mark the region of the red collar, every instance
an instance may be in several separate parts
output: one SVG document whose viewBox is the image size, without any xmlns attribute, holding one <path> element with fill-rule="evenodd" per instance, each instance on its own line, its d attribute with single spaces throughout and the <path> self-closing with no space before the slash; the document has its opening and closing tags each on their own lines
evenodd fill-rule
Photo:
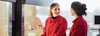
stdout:
<svg viewBox="0 0 100 36">
<path fill-rule="evenodd" d="M 83 18 L 84 17 L 80 16 L 74 20 L 73 23 L 74 23 L 78 20 Z"/>
</svg>

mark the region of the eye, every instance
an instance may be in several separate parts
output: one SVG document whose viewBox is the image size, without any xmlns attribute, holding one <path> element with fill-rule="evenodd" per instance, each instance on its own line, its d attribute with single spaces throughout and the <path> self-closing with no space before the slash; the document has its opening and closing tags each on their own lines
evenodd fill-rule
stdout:
<svg viewBox="0 0 100 36">
<path fill-rule="evenodd" d="M 55 10 L 57 10 L 56 8 Z"/>
<path fill-rule="evenodd" d="M 60 8 L 57 9 L 60 10 Z"/>
</svg>

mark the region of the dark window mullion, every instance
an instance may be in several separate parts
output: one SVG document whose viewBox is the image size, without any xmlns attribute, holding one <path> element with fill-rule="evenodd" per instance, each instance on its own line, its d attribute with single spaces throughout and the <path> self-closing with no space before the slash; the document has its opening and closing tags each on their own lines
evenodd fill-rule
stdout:
<svg viewBox="0 0 100 36">
<path fill-rule="evenodd" d="M 21 20 L 22 18 L 22 1 L 20 0 L 16 0 L 15 4 L 14 2 L 13 5 L 13 9 L 14 15 L 14 19 L 12 23 L 12 36 L 21 36 L 21 28 L 22 24 Z"/>
</svg>

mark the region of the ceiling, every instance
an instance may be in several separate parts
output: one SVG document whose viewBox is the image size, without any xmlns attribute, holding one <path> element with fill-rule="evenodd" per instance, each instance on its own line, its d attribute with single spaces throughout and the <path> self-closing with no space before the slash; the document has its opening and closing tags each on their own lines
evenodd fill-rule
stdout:
<svg viewBox="0 0 100 36">
<path fill-rule="evenodd" d="M 22 0 L 23 2 L 26 1 L 25 4 L 30 4 L 40 6 L 50 6 L 50 4 L 55 0 Z M 7 1 L 12 2 L 16 2 L 16 0 L 0 0 L 1 1 Z"/>
<path fill-rule="evenodd" d="M 41 6 L 50 6 L 50 4 L 54 1 L 52 0 L 26 0 L 26 4 L 29 4 Z"/>
</svg>

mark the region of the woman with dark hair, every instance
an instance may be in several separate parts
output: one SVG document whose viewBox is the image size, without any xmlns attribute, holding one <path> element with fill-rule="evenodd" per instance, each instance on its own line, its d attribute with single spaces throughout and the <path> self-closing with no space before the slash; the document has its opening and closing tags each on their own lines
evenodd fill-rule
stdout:
<svg viewBox="0 0 100 36">
<path fill-rule="evenodd" d="M 88 28 L 86 20 L 81 16 L 84 15 L 86 16 L 87 15 L 86 11 L 87 9 L 85 4 L 81 4 L 80 2 L 76 1 L 72 3 L 71 6 L 71 15 L 75 17 L 75 20 L 73 22 L 73 26 L 71 27 L 70 34 L 69 36 L 87 36 Z"/>
<path fill-rule="evenodd" d="M 51 3 L 50 10 L 50 17 L 49 17 L 46 19 L 45 28 L 42 36 L 66 36 L 67 24 L 67 22 L 65 18 L 59 15 L 60 11 L 60 7 L 58 3 L 53 3 L 52 5 Z"/>
</svg>

